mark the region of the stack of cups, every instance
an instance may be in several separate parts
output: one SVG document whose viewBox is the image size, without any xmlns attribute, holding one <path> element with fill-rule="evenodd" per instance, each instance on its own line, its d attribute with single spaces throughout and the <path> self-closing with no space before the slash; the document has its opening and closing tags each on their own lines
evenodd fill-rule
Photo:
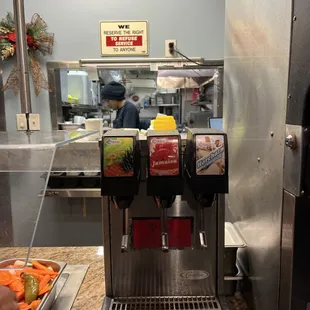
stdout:
<svg viewBox="0 0 310 310">
<path fill-rule="evenodd" d="M 98 133 L 90 136 L 92 139 L 96 138 L 101 139 L 103 134 L 103 119 L 101 118 L 96 118 L 92 119 L 86 119 L 85 122 L 85 130 L 88 131 L 98 131 Z"/>
</svg>

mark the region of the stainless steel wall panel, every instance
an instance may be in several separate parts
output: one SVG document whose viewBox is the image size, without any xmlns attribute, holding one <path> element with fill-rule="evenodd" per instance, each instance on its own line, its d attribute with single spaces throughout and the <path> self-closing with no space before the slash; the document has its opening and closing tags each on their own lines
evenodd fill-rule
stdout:
<svg viewBox="0 0 310 310">
<path fill-rule="evenodd" d="M 279 309 L 284 310 L 290 309 L 291 302 L 292 284 L 293 261 L 294 239 L 295 209 L 296 197 L 290 193 L 284 190 L 283 209 L 282 236 L 281 243 L 281 259 L 280 288 Z"/>
<path fill-rule="evenodd" d="M 308 286 L 310 274 L 309 262 L 310 258 L 310 250 L 308 236 L 310 212 L 309 206 L 310 202 L 309 198 L 305 197 L 297 197 L 284 190 L 283 209 L 282 240 L 281 255 L 281 274 L 280 278 L 281 282 L 280 288 L 279 309 L 282 310 L 308 310 L 310 305 L 310 287 Z"/>
<path fill-rule="evenodd" d="M 310 55 L 309 51 L 310 47 L 309 33 L 310 31 L 310 22 L 309 18 L 310 10 L 310 1 L 306 0 L 294 0 L 292 30 L 291 59 L 290 64 L 289 87 L 289 98 L 287 107 L 288 111 L 286 119 L 288 124 L 306 126 L 310 126 L 310 75 L 309 71 Z"/>
<path fill-rule="evenodd" d="M 282 191 L 286 104 L 290 40 L 291 14 L 291 1 L 226 0 L 225 64 L 224 81 L 224 127 L 228 134 L 230 153 L 230 190 L 228 206 L 234 219 L 235 223 L 248 245 L 247 254 L 250 268 L 249 275 L 253 285 L 255 309 L 277 309 L 280 253 Z"/>
</svg>

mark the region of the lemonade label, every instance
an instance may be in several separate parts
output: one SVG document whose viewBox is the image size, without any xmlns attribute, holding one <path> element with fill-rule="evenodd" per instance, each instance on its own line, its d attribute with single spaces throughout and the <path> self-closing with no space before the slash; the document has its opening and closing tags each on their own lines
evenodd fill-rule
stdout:
<svg viewBox="0 0 310 310">
<path fill-rule="evenodd" d="M 196 138 L 196 175 L 225 175 L 225 154 L 224 135 L 197 135 Z"/>
<path fill-rule="evenodd" d="M 105 177 L 128 177 L 134 175 L 134 165 L 133 142 L 133 138 L 107 137 L 103 141 L 103 173 Z"/>
</svg>

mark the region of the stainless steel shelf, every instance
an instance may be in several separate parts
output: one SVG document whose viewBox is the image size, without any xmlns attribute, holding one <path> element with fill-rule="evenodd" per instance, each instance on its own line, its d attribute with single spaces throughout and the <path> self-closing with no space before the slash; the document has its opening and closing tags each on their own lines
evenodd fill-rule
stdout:
<svg viewBox="0 0 310 310">
<path fill-rule="evenodd" d="M 160 104 L 156 105 L 145 105 L 144 108 L 150 108 L 165 107 L 178 107 L 181 105 L 177 104 Z"/>
<path fill-rule="evenodd" d="M 239 265 L 238 264 L 237 262 L 236 266 L 238 270 L 238 273 L 234 276 L 224 276 L 224 280 L 227 281 L 238 281 L 243 279 L 244 277 L 244 276 Z"/>
<path fill-rule="evenodd" d="M 79 189 L 75 189 L 47 189 L 45 195 L 46 197 L 50 197 L 55 196 L 67 198 L 101 198 L 101 190 L 100 188 L 94 189 L 87 189 L 83 188 Z"/>
</svg>

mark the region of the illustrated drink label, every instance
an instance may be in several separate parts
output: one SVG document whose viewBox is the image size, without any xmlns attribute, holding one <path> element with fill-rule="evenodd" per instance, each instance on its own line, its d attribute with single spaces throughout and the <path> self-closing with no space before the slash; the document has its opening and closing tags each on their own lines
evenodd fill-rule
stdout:
<svg viewBox="0 0 310 310">
<path fill-rule="evenodd" d="M 197 135 L 196 138 L 196 175 L 225 175 L 225 158 L 224 135 Z"/>
<path fill-rule="evenodd" d="M 134 172 L 134 163 L 133 142 L 133 138 L 122 138 L 117 137 L 113 138 L 104 138 L 104 170 L 103 174 L 107 177 L 120 177 L 133 176 Z"/>
<path fill-rule="evenodd" d="M 150 176 L 175 176 L 179 175 L 179 140 L 175 137 L 154 137 L 149 140 L 150 160 Z"/>
</svg>

